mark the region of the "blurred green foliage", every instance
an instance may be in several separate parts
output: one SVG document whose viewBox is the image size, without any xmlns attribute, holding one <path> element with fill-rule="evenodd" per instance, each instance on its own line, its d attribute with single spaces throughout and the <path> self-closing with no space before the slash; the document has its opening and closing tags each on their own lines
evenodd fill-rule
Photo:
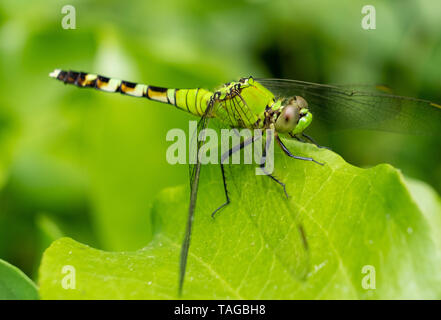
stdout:
<svg viewBox="0 0 441 320">
<path fill-rule="evenodd" d="M 34 300 L 39 299 L 39 295 L 37 286 L 20 270 L 14 266 L 0 259 L 0 300 Z"/>
<path fill-rule="evenodd" d="M 47 76 L 55 68 L 87 71 L 129 80 L 171 87 L 212 87 L 243 76 L 280 77 L 326 83 L 385 83 L 400 94 L 425 98 L 441 102 L 441 3 L 430 0 L 412 1 L 368 1 L 377 8 L 377 29 L 368 31 L 361 28 L 363 2 L 314 0 L 288 1 L 187 1 L 175 0 L 123 2 L 119 1 L 3 0 L 0 5 L 0 257 L 34 277 L 43 249 L 55 238 L 65 235 L 98 248 L 109 250 L 134 250 L 142 247 L 151 239 L 149 209 L 156 194 L 164 187 L 187 184 L 187 167 L 169 165 L 165 158 L 167 131 L 172 128 L 187 128 L 190 116 L 167 106 L 144 100 L 62 86 Z M 366 166 L 387 162 L 402 170 L 406 175 L 422 179 L 441 191 L 441 155 L 439 140 L 386 133 L 358 132 L 329 133 L 317 127 L 315 138 L 323 145 L 329 146 L 352 164 Z M 77 30 L 63 30 L 61 8 L 67 4 L 75 5 Z"/>
</svg>

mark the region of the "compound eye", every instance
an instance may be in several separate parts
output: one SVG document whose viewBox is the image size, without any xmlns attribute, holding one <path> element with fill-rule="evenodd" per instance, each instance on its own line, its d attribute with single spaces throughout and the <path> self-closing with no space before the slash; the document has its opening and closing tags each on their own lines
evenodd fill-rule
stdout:
<svg viewBox="0 0 441 320">
<path fill-rule="evenodd" d="M 298 105 L 300 109 L 308 108 L 308 104 L 306 100 L 302 97 L 300 96 L 296 96 L 295 98 Z"/>
<path fill-rule="evenodd" d="M 292 131 L 296 126 L 299 120 L 300 116 L 300 111 L 298 106 L 290 104 L 285 107 L 284 108 L 279 116 L 276 121 L 275 126 L 276 131 L 279 132 L 284 133 Z"/>
</svg>

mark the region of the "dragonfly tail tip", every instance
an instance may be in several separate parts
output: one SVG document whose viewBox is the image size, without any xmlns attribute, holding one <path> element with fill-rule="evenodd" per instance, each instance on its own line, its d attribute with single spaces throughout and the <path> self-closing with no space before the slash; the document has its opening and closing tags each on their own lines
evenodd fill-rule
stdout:
<svg viewBox="0 0 441 320">
<path fill-rule="evenodd" d="M 53 72 L 49 73 L 49 77 L 56 78 L 57 78 L 57 77 L 61 70 L 59 69 L 55 69 Z"/>
</svg>

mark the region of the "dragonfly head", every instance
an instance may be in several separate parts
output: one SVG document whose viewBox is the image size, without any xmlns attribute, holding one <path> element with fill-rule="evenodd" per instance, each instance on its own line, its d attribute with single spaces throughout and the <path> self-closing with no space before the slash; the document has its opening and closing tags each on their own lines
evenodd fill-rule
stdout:
<svg viewBox="0 0 441 320">
<path fill-rule="evenodd" d="M 305 99 L 299 96 L 295 96 L 295 97 L 289 100 L 286 105 L 281 107 L 281 111 L 275 122 L 275 128 L 277 132 L 290 134 L 292 136 L 301 133 L 309 126 L 312 121 L 312 115 L 308 108 L 308 104 Z"/>
</svg>

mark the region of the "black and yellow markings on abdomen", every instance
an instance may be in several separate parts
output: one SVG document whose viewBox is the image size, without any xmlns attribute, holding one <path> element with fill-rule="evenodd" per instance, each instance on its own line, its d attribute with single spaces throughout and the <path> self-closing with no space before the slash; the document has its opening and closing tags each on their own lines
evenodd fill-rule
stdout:
<svg viewBox="0 0 441 320">
<path fill-rule="evenodd" d="M 167 93 L 169 89 L 161 87 L 149 86 L 148 85 L 145 95 L 148 99 L 156 101 L 170 104 L 174 105 L 174 103 L 172 103 L 168 97 Z"/>
<path fill-rule="evenodd" d="M 195 115 L 202 116 L 206 109 L 207 102 L 211 96 L 211 92 L 204 89 L 171 89 L 160 87 L 146 85 L 107 77 L 99 75 L 82 72 L 58 70 L 58 69 L 50 74 L 50 76 L 68 84 L 72 84 L 81 87 L 88 87 L 107 92 L 119 92 L 126 95 L 137 97 L 144 97 L 151 100 L 168 104 L 174 105 L 178 108 L 191 113 Z"/>
<path fill-rule="evenodd" d="M 171 89 L 169 89 L 151 86 L 107 77 L 88 73 L 72 71 L 56 70 L 50 75 L 53 77 L 68 84 L 72 84 L 81 87 L 89 87 L 108 92 L 118 92 L 126 95 L 138 97 L 145 97 L 151 100 L 170 104 L 174 104 L 174 102 L 167 99 L 166 91 Z"/>
<path fill-rule="evenodd" d="M 56 74 L 57 70 L 50 75 L 65 83 L 75 85 L 79 87 L 87 87 L 99 89 L 99 90 L 109 92 L 118 92 L 129 95 L 134 96 L 143 97 L 143 89 L 147 85 L 132 83 L 134 82 L 122 81 L 117 79 L 109 78 L 104 76 L 81 72 L 69 71 L 58 70 L 58 75 Z"/>
</svg>

